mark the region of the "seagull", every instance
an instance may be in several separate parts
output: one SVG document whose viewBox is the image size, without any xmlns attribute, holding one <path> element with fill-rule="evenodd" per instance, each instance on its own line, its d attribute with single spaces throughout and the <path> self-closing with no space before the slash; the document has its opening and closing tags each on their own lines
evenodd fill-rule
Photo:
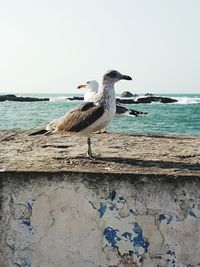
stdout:
<svg viewBox="0 0 200 267">
<path fill-rule="evenodd" d="M 79 136 L 83 136 L 87 137 L 87 154 L 89 158 L 93 159 L 91 147 L 91 142 L 90 137 L 91 133 L 96 132 L 107 126 L 110 121 L 115 117 L 116 107 L 116 102 L 114 86 L 115 83 L 121 80 L 132 80 L 131 76 L 124 75 L 115 70 L 108 70 L 103 76 L 101 85 L 92 100 L 88 102 L 84 102 L 78 107 L 70 111 L 66 114 L 60 118 L 56 119 L 52 121 L 43 129 L 36 132 L 31 133 L 28 135 L 46 134 L 58 132 L 68 132 L 78 134 Z"/>
<path fill-rule="evenodd" d="M 99 86 L 98 82 L 94 80 L 90 80 L 92 81 L 88 81 L 84 84 L 82 84 L 76 87 L 78 88 L 76 89 L 87 88 L 86 92 L 84 94 L 84 102 L 88 102 L 91 101 L 92 98 L 97 94 Z"/>
<path fill-rule="evenodd" d="M 84 94 L 84 102 L 88 102 L 93 101 L 93 99 L 98 92 L 99 85 L 97 81 L 95 80 L 90 80 L 92 81 L 88 81 L 84 84 L 80 84 L 82 85 L 77 86 L 77 90 L 78 89 L 86 88 L 87 89 L 85 93 Z M 118 117 L 122 115 L 131 116 L 138 116 L 144 114 L 148 114 L 145 112 L 139 111 L 131 109 L 129 109 L 120 105 L 121 104 L 116 103 L 116 110 L 115 117 Z"/>
</svg>

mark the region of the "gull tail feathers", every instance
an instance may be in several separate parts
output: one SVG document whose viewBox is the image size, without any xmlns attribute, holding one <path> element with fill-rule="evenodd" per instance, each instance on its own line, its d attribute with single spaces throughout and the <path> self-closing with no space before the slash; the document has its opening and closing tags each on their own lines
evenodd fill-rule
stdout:
<svg viewBox="0 0 200 267">
<path fill-rule="evenodd" d="M 149 114 L 146 112 L 138 111 L 136 110 L 128 109 L 126 114 L 130 116 L 137 116 L 135 117 L 145 114 Z"/>
<path fill-rule="evenodd" d="M 45 129 L 41 129 L 41 130 L 36 131 L 29 134 L 29 136 L 42 135 L 47 135 L 51 133 L 51 131 Z"/>
</svg>

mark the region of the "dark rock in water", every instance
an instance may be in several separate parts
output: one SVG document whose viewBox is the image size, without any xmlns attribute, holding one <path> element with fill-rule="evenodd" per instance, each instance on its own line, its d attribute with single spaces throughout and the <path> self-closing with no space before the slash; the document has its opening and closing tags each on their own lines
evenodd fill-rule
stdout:
<svg viewBox="0 0 200 267">
<path fill-rule="evenodd" d="M 7 101 L 12 101 L 27 102 L 45 101 L 49 101 L 49 98 L 43 98 L 27 97 L 18 97 L 15 95 L 10 94 L 8 95 L 0 95 L 0 102 Z"/>
<path fill-rule="evenodd" d="M 162 97 L 150 96 L 149 97 L 139 98 L 137 99 L 138 103 L 150 103 L 155 102 L 166 103 L 170 103 L 179 102 L 175 99 L 170 98 L 166 97 Z"/>
<path fill-rule="evenodd" d="M 67 97 L 66 100 L 71 100 L 69 101 L 78 100 L 84 100 L 84 97 L 79 97 L 75 96 L 73 97 Z"/>
<path fill-rule="evenodd" d="M 151 93 L 146 93 L 145 96 L 151 97 L 155 96 Z"/>
<path fill-rule="evenodd" d="M 178 101 L 175 99 L 170 98 L 166 97 L 159 97 L 153 96 L 149 96 L 147 97 L 143 97 L 136 99 L 138 100 L 130 99 L 123 99 L 117 98 L 117 101 L 120 103 L 129 104 L 133 104 L 150 103 L 154 102 L 167 103 L 174 103 Z"/>
<path fill-rule="evenodd" d="M 128 91 L 124 91 L 121 95 L 121 97 L 133 97 L 133 94 L 132 93 Z"/>
<path fill-rule="evenodd" d="M 178 101 L 176 100 L 171 98 L 165 97 L 147 96 L 149 97 L 143 97 L 136 99 L 138 100 L 130 99 L 116 98 L 117 102 L 127 104 L 133 104 L 150 103 L 154 102 L 167 103 L 173 103 Z M 72 101 L 75 100 L 81 101 L 85 99 L 83 97 L 79 97 L 75 96 L 73 97 L 69 97 L 65 99 Z"/>
<path fill-rule="evenodd" d="M 0 95 L 0 101 L 2 102 L 7 100 L 10 101 L 12 100 L 9 100 L 15 97 L 15 95 Z"/>
<path fill-rule="evenodd" d="M 118 103 L 127 104 L 138 104 L 136 103 L 138 102 L 133 99 L 128 99 L 116 98 L 116 100 Z"/>
</svg>

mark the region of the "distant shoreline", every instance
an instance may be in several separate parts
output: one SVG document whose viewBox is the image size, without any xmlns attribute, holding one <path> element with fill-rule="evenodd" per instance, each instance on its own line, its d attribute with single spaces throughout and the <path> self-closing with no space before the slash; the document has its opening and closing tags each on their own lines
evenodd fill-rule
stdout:
<svg viewBox="0 0 200 267">
<path fill-rule="evenodd" d="M 83 93 L 76 93 L 76 91 L 72 91 L 71 93 L 62 92 L 56 93 L 36 93 L 18 92 L 1 92 L 0 95 L 9 95 L 24 96 L 44 96 L 83 96 Z M 159 93 L 151 91 L 150 91 L 153 95 L 160 96 L 193 96 L 200 97 L 200 93 Z M 137 93 L 137 91 L 134 91 L 134 94 L 138 94 L 140 96 L 144 96 L 144 95 L 149 92 L 139 93 Z M 116 91 L 116 96 L 120 96 L 122 92 L 121 93 L 117 92 Z"/>
</svg>

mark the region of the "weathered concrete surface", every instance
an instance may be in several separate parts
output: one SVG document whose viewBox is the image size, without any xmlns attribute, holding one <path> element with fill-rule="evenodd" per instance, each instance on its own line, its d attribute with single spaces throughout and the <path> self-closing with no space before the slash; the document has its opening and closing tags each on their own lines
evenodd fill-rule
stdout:
<svg viewBox="0 0 200 267">
<path fill-rule="evenodd" d="M 173 175 L 174 177 L 183 176 L 195 176 L 199 175 L 200 165 L 200 137 L 171 137 L 135 136 L 120 134 L 94 134 L 92 137 L 92 149 L 96 160 L 91 160 L 86 157 L 86 138 L 82 138 L 72 135 L 65 135 L 57 134 L 49 136 L 28 136 L 28 132 L 12 132 L 0 131 L 0 170 L 35 171 L 65 171 L 70 170 L 92 172 L 124 173 L 160 175 Z"/>
<path fill-rule="evenodd" d="M 154 178 L 134 177 L 130 174 L 99 174 L 87 173 L 83 174 L 71 172 L 50 173 L 20 172 L 4 172 L 0 174 L 1 182 L 1 213 L 0 236 L 0 251 L 1 267 L 25 266 L 40 267 L 68 266 L 79 267 L 85 266 L 90 267 L 103 266 L 134 266 L 153 267 L 158 266 L 183 267 L 200 266 L 200 223 L 199 219 L 200 213 L 200 185 L 199 178 L 160 179 Z"/>
<path fill-rule="evenodd" d="M 0 267 L 9 267 L 117 267 L 200 267 L 200 192 L 199 137 L 179 137 L 169 138 L 137 136 L 129 136 L 117 134 L 93 135 L 93 151 L 98 155 L 97 160 L 89 160 L 82 155 L 85 151 L 85 140 L 72 136 L 63 137 L 58 135 L 35 138 L 27 136 L 27 132 L 21 133 L 1 131 L 0 155 Z"/>
</svg>

